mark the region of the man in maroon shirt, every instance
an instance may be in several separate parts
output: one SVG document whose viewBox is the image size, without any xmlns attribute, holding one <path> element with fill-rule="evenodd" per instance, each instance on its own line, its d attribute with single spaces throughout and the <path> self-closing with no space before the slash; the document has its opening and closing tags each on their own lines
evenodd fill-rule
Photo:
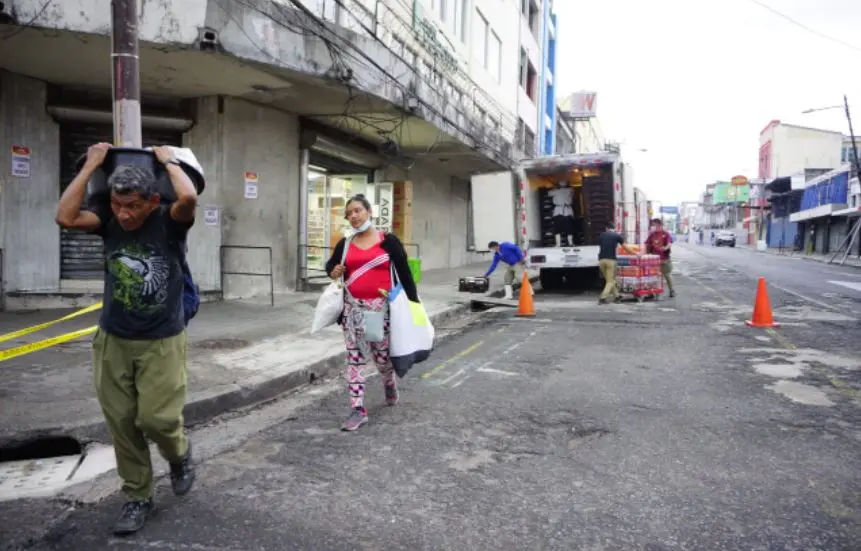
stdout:
<svg viewBox="0 0 861 551">
<path fill-rule="evenodd" d="M 663 229 L 662 219 L 653 219 L 651 231 L 648 237 L 646 243 L 648 253 L 653 254 L 660 255 L 662 262 L 662 275 L 666 281 L 670 297 L 675 297 L 675 293 L 671 274 L 672 272 L 672 263 L 670 258 L 672 241 L 670 234 Z"/>
</svg>

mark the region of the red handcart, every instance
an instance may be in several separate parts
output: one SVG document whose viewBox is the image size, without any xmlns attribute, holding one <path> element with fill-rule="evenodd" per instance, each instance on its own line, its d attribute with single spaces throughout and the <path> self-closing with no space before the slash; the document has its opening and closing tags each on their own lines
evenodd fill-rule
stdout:
<svg viewBox="0 0 861 551">
<path fill-rule="evenodd" d="M 662 263 L 660 255 L 618 255 L 617 260 L 616 282 L 621 295 L 631 297 L 641 302 L 648 298 L 656 298 L 663 293 L 663 279 L 661 269 Z"/>
</svg>

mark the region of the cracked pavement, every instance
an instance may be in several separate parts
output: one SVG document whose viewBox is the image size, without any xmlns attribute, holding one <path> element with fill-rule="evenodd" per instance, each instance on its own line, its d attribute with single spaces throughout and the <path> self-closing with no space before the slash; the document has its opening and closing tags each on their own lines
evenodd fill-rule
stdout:
<svg viewBox="0 0 861 551">
<path fill-rule="evenodd" d="M 141 533 L 121 541 L 108 532 L 122 499 L 118 496 L 59 515 L 44 501 L 18 504 L 21 525 L 57 519 L 32 550 L 161 549 L 203 551 L 437 549 L 650 550 L 849 550 L 861 548 L 861 355 L 857 351 L 861 293 L 844 286 L 825 286 L 831 280 L 861 281 L 861 271 L 777 258 L 736 249 L 676 247 L 679 298 L 652 303 L 597 306 L 594 293 L 536 294 L 537 317 L 518 320 L 510 310 L 485 313 L 491 320 L 446 343 L 403 381 L 401 405 L 385 408 L 379 378 L 369 379 L 367 403 L 372 421 L 353 435 L 337 430 L 348 406 L 341 384 L 332 382 L 305 391 L 315 393 L 306 405 L 257 432 L 235 417 L 221 430 L 248 431 L 235 446 L 207 458 L 199 465 L 197 486 L 185 499 L 175 499 L 162 479 L 156 498 L 159 511 Z M 778 330 L 750 330 L 742 321 L 750 314 L 756 275 L 767 273 L 776 318 L 787 323 Z"/>
</svg>

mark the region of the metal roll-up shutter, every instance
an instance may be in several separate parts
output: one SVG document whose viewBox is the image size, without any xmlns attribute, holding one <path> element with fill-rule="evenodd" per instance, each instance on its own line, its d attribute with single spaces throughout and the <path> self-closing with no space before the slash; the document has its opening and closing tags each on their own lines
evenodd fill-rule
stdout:
<svg viewBox="0 0 861 551">
<path fill-rule="evenodd" d="M 84 280 L 102 280 L 104 270 L 103 245 L 100 237 L 73 230 L 61 229 L 60 274 L 61 279 Z M 112 126 L 108 124 L 91 124 L 79 122 L 65 122 L 60 125 L 60 143 L 61 161 L 60 172 L 61 192 L 70 184 L 76 174 L 78 160 L 86 153 L 89 146 L 97 142 L 113 142 L 113 133 Z M 171 130 L 143 128 L 143 146 L 156 145 L 181 145 L 182 133 Z"/>
</svg>

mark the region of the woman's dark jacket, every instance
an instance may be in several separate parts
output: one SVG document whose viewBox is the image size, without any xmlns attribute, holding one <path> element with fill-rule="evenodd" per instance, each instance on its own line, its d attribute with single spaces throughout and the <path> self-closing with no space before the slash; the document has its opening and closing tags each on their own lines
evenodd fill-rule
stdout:
<svg viewBox="0 0 861 551">
<path fill-rule="evenodd" d="M 381 248 L 387 252 L 394 267 L 396 276 L 398 280 L 401 284 L 409 300 L 415 302 L 419 302 L 416 285 L 412 276 L 407 260 L 407 254 L 400 240 L 392 234 L 386 233 L 381 244 Z M 327 262 L 325 268 L 327 274 L 331 274 L 332 270 L 341 262 L 346 239 L 342 238 L 336 245 L 331 257 Z M 344 279 L 348 279 L 350 275 L 349 272 L 345 272 Z"/>
</svg>

